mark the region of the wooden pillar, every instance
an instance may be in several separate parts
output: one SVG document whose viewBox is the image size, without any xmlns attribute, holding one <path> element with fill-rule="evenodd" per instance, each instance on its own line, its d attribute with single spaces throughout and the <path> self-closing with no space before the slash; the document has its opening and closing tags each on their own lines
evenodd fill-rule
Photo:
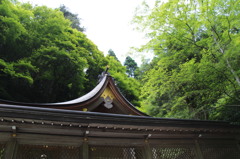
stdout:
<svg viewBox="0 0 240 159">
<path fill-rule="evenodd" d="M 152 154 L 151 149 L 149 143 L 149 142 L 146 138 L 145 140 L 144 150 L 145 158 L 148 159 L 152 159 Z"/>
<path fill-rule="evenodd" d="M 195 145 L 196 153 L 198 154 L 196 154 L 198 159 L 204 159 L 203 156 L 202 152 L 197 139 L 195 141 Z"/>
<path fill-rule="evenodd" d="M 6 147 L 4 154 L 4 158 L 7 159 L 16 159 L 17 147 L 17 142 L 15 138 L 11 138 L 10 141 L 7 142 Z"/>
<path fill-rule="evenodd" d="M 83 142 L 81 150 L 81 158 L 86 159 L 90 158 L 89 157 L 89 150 L 88 139 L 86 136 L 84 139 L 83 137 Z"/>
<path fill-rule="evenodd" d="M 12 133 L 11 136 L 10 140 L 7 142 L 4 154 L 4 158 L 7 159 L 16 159 L 17 149 L 17 138 L 16 140 L 17 132 L 17 127 L 13 125 L 14 126 L 11 126 Z"/>
</svg>

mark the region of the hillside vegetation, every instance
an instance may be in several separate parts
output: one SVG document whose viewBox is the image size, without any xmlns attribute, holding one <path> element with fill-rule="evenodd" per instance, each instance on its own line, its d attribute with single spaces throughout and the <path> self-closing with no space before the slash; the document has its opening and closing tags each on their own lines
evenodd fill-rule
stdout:
<svg viewBox="0 0 240 159">
<path fill-rule="evenodd" d="M 116 81 L 124 94 L 133 103 L 137 104 L 139 95 L 138 86 L 138 82 L 134 79 L 127 76 L 125 67 L 117 60 L 111 57 L 111 55 L 105 56 L 91 40 L 86 37 L 84 30 L 76 14 L 70 13 L 64 5 L 57 9 L 52 9 L 45 6 L 33 6 L 27 3 L 22 4 L 14 1 L 0 0 L 0 97 L 1 99 L 25 102 L 57 102 L 70 100 L 78 97 L 88 92 L 97 85 L 98 75 L 105 70 L 108 64 L 111 69 L 110 73 L 115 77 Z"/>
</svg>

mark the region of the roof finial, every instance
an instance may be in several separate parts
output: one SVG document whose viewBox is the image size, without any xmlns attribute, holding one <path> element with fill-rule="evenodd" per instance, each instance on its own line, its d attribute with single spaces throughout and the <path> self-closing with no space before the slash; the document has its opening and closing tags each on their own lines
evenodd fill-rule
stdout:
<svg viewBox="0 0 240 159">
<path fill-rule="evenodd" d="M 98 83 L 102 82 L 100 81 L 105 77 L 103 76 L 109 75 L 108 71 L 109 69 L 109 65 L 107 65 L 106 68 L 106 70 L 99 75 L 98 76 Z"/>
<path fill-rule="evenodd" d="M 109 66 L 108 64 L 106 67 L 105 74 L 108 74 Z"/>
</svg>

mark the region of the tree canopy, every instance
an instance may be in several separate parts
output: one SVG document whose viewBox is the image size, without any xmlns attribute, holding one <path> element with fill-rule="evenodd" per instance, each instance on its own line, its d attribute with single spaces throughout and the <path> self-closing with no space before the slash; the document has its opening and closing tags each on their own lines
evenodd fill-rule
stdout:
<svg viewBox="0 0 240 159">
<path fill-rule="evenodd" d="M 115 53 L 112 49 L 109 49 L 108 54 L 108 56 L 110 56 L 114 57 L 115 60 L 119 61 Z"/>
<path fill-rule="evenodd" d="M 12 3 L 6 0 L 2 0 L 0 6 L 0 38 L 1 42 L 0 49 L 0 71 L 1 81 L 0 90 L 1 98 L 12 100 L 30 102 L 52 102 L 63 101 L 75 98 L 87 92 L 85 85 L 90 77 L 94 76 L 95 77 L 102 71 L 106 63 L 103 53 L 98 50 L 96 45 L 91 42 L 85 35 L 72 27 L 70 21 L 64 17 L 62 12 L 56 9 L 51 9 L 44 6 L 38 6 L 34 7 L 27 3 L 23 4 L 19 3 Z M 93 88 L 98 80 L 96 80 L 91 83 L 88 82 L 87 86 Z M 93 68 L 95 68 L 94 72 L 90 71 Z"/>
<path fill-rule="evenodd" d="M 136 62 L 129 56 L 127 56 L 124 63 L 124 67 L 125 65 L 127 70 L 126 73 L 127 73 L 129 77 L 135 77 L 135 72 L 138 67 Z"/>
<path fill-rule="evenodd" d="M 74 14 L 70 12 L 68 8 L 64 5 L 61 5 L 60 7 L 60 11 L 64 13 L 63 14 L 65 18 L 70 20 L 72 23 L 71 22 L 71 27 L 77 29 L 77 30 L 82 32 L 85 31 L 85 28 L 81 26 L 80 20 L 81 20 L 78 16 L 78 14 Z"/>
<path fill-rule="evenodd" d="M 126 72 L 128 72 L 127 71 L 126 67 L 121 64 L 120 61 L 118 61 L 116 57 L 109 54 L 109 55 L 106 56 L 108 62 L 108 66 L 110 67 L 109 71 L 110 73 L 114 78 L 118 87 L 123 95 L 136 106 L 140 106 L 139 99 L 140 94 L 140 90 L 139 88 L 140 84 L 138 80 L 133 78 L 129 78 Z"/>
<path fill-rule="evenodd" d="M 83 32 L 84 28 L 80 26 L 80 22 L 77 14 L 73 14 L 64 6 L 60 6 L 60 9 L 52 9 L 45 6 L 33 6 L 28 3 L 24 3 L 12 2 L 8 0 L 1 0 L 0 3 L 0 89 L 0 99 L 24 102 L 57 102 L 70 100 L 78 97 L 92 90 L 97 84 L 98 80 L 97 76 L 103 72 L 107 65 L 113 66 L 111 72 L 116 79 L 121 90 L 132 103 L 137 103 L 138 91 L 134 89 L 137 85 L 133 79 L 128 79 L 125 68 L 118 60 L 115 54 L 112 50 L 108 51 L 111 57 L 104 57 L 103 53 L 99 51 L 97 46 L 90 40 L 86 36 Z M 132 85 L 131 89 L 127 85 Z"/>
<path fill-rule="evenodd" d="M 150 69 L 144 73 L 142 80 L 141 109 L 153 116 L 181 118 L 224 120 L 239 120 L 239 110 L 234 105 L 239 106 L 240 77 L 239 52 L 239 47 L 238 45 L 240 37 L 239 33 L 240 23 L 240 0 L 205 0 L 201 1 L 195 0 L 171 0 L 167 1 L 156 1 L 155 5 L 152 9 L 144 2 L 143 8 L 137 12 L 134 22 L 138 24 L 140 29 L 147 32 L 150 41 L 140 49 L 145 50 L 150 50 L 155 53 L 155 58 L 150 64 Z"/>
</svg>

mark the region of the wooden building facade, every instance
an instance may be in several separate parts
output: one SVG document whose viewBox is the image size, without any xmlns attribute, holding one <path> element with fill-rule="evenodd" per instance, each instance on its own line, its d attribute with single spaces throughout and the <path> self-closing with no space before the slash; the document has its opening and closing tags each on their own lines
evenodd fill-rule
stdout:
<svg viewBox="0 0 240 159">
<path fill-rule="evenodd" d="M 20 103 L 0 100 L 0 159 L 240 159 L 240 128 L 227 122 L 192 120 L 157 118 L 150 117 L 139 111 L 124 98 L 116 86 L 112 77 L 104 72 L 99 83 L 90 93 L 74 100 L 60 103 L 37 104 L 35 103 Z"/>
</svg>

